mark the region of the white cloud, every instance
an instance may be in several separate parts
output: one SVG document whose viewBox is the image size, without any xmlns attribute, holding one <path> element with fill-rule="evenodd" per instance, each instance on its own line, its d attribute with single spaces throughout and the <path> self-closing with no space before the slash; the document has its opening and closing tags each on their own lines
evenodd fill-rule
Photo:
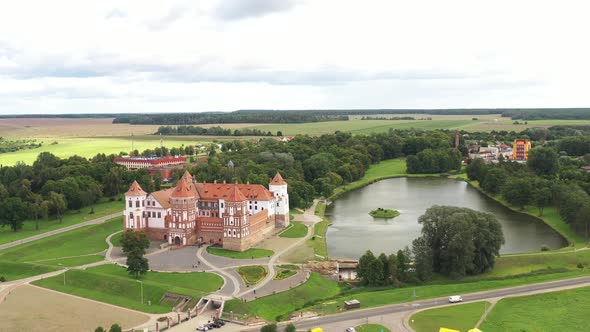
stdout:
<svg viewBox="0 0 590 332">
<path fill-rule="evenodd" d="M 590 46 L 585 42 L 590 23 L 585 17 L 590 5 L 583 1 L 552 2 L 548 1 L 442 1 L 338 0 L 294 1 L 237 0 L 161 2 L 157 1 L 57 1 L 20 1 L 0 4 L 0 113 L 195 111 L 229 111 L 242 108 L 335 108 L 558 107 L 589 106 L 590 96 L 586 92 L 586 81 L 590 73 Z"/>
</svg>

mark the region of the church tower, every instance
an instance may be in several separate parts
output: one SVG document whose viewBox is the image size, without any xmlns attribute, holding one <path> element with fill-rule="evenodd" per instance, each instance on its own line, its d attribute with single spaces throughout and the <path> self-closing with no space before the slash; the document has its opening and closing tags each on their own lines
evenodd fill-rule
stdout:
<svg viewBox="0 0 590 332">
<path fill-rule="evenodd" d="M 289 224 L 289 201 L 287 184 L 282 177 L 278 171 L 274 178 L 270 180 L 269 186 L 269 190 L 274 193 L 276 204 L 275 209 L 276 219 L 276 227 L 287 227 Z"/>
<path fill-rule="evenodd" d="M 125 198 L 124 225 L 124 230 L 130 229 L 137 230 L 144 230 L 147 226 L 147 220 L 145 217 L 145 203 L 147 194 L 135 180 L 131 185 L 129 189 L 125 194 Z"/>
<path fill-rule="evenodd" d="M 197 209 L 196 208 L 196 195 L 193 189 L 193 184 L 187 178 L 183 177 L 183 179 L 179 180 L 170 197 L 171 213 L 168 223 L 169 234 L 168 238 L 170 244 L 179 245 L 187 245 L 195 243 L 195 235 L 194 231 L 196 224 Z"/>
</svg>

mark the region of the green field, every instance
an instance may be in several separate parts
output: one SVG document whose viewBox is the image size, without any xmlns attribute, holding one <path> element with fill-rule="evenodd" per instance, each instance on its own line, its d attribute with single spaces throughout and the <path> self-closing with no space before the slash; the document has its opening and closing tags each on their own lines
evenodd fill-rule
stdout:
<svg viewBox="0 0 590 332">
<path fill-rule="evenodd" d="M 453 305 L 440 308 L 426 310 L 415 314 L 410 317 L 410 326 L 417 332 L 425 332 L 438 331 L 440 327 L 444 327 L 457 330 L 464 331 L 474 328 L 476 324 L 484 313 L 486 308 L 489 308 L 490 303 L 484 301 L 480 302 Z M 487 332 L 489 330 L 483 330 Z"/>
<path fill-rule="evenodd" d="M 268 273 L 266 269 L 262 266 L 256 265 L 254 266 L 243 266 L 238 268 L 237 271 L 247 285 L 254 285 L 260 281 L 265 278 Z"/>
<path fill-rule="evenodd" d="M 150 313 L 167 313 L 172 309 L 173 303 L 166 301 L 161 301 L 165 293 L 173 293 L 192 297 L 191 303 L 195 303 L 202 296 L 218 289 L 222 286 L 223 282 L 219 276 L 204 272 L 182 273 L 149 272 L 142 277 L 144 303 L 141 303 L 141 284 L 127 274 L 125 268 L 113 265 L 105 265 L 85 270 L 68 270 L 65 276 L 65 286 L 63 275 L 37 281 L 32 284 L 62 292 Z"/>
<path fill-rule="evenodd" d="M 0 155 L 1 164 L 9 166 L 21 161 L 27 164 L 32 164 L 36 159 L 39 153 L 44 152 L 49 152 L 59 157 L 64 158 L 74 155 L 78 155 L 84 157 L 94 157 L 97 153 L 112 154 L 117 154 L 121 152 L 129 153 L 132 149 L 132 142 L 131 137 L 90 137 L 64 138 L 58 137 L 56 138 L 45 139 L 42 147 L 36 149 L 22 150 L 10 153 L 5 153 Z M 219 138 L 213 137 L 191 136 L 166 136 L 163 141 L 163 145 L 169 148 L 184 145 L 208 145 L 213 140 Z M 160 146 L 160 137 L 155 135 L 146 135 L 142 136 L 135 136 L 133 140 L 133 148 L 142 151 L 148 149 L 152 149 Z M 59 144 L 51 144 L 51 142 L 56 142 Z"/>
<path fill-rule="evenodd" d="M 25 221 L 22 229 L 14 233 L 9 227 L 0 227 L 0 244 L 7 243 L 50 231 L 97 218 L 115 213 L 120 212 L 124 209 L 124 201 L 119 202 L 119 201 L 110 202 L 105 199 L 100 203 L 91 206 L 85 207 L 75 211 L 69 211 L 65 214 L 61 223 L 60 223 L 58 219 L 44 220 L 39 220 L 39 230 L 35 230 L 35 221 L 31 220 Z M 94 209 L 94 214 L 89 214 L 91 209 Z"/>
<path fill-rule="evenodd" d="M 293 312 L 303 307 L 308 302 L 336 295 L 340 292 L 338 284 L 334 281 L 327 280 L 316 273 L 312 273 L 308 281 L 304 284 L 284 292 L 247 302 L 243 302 L 237 299 L 226 302 L 224 312 L 228 313 L 232 311 L 237 314 L 244 314 L 255 315 L 271 321 L 276 320 L 283 320 L 287 318 L 285 315 Z"/>
<path fill-rule="evenodd" d="M 562 331 L 584 331 L 588 329 L 588 308 L 590 308 L 590 287 L 571 290 L 504 299 L 498 302 L 481 326 L 481 330 L 487 332 L 532 331 L 539 332 Z"/>
<path fill-rule="evenodd" d="M 118 217 L 100 224 L 87 226 L 67 232 L 59 234 L 4 250 L 0 252 L 0 260 L 19 262 L 31 262 L 35 261 L 44 264 L 49 260 L 59 258 L 83 255 L 96 254 L 107 249 L 108 246 L 105 240 L 107 236 L 122 229 L 122 217 Z M 87 258 L 79 258 L 91 262 L 96 260 L 90 256 L 84 256 Z"/>
<path fill-rule="evenodd" d="M 287 229 L 279 234 L 279 237 L 292 238 L 301 238 L 306 236 L 308 231 L 308 230 L 307 226 L 306 226 L 300 222 L 291 222 L 291 224 L 288 229 Z"/>
<path fill-rule="evenodd" d="M 54 267 L 34 264 L 21 263 L 2 261 L 0 261 L 0 277 L 4 277 L 7 281 L 11 281 L 25 278 L 41 274 L 52 272 L 58 270 Z"/>
<path fill-rule="evenodd" d="M 389 329 L 382 325 L 378 324 L 364 324 L 356 327 L 355 330 L 358 332 L 391 332 Z"/>
<path fill-rule="evenodd" d="M 214 255 L 226 257 L 236 259 L 249 259 L 264 258 L 272 256 L 275 253 L 271 250 L 255 248 L 251 248 L 247 250 L 242 252 L 229 250 L 221 248 L 207 247 L 207 252 Z"/>
<path fill-rule="evenodd" d="M 326 240 L 326 234 L 328 227 L 331 223 L 330 220 L 325 217 L 325 209 L 326 207 L 324 203 L 320 202 L 316 205 L 315 214 L 323 219 L 322 221 L 314 225 L 314 233 L 312 237 L 306 241 L 306 245 L 310 247 L 314 250 L 314 254 L 318 255 L 312 259 L 317 259 L 322 257 L 326 259 L 328 258 L 328 254 Z"/>
</svg>

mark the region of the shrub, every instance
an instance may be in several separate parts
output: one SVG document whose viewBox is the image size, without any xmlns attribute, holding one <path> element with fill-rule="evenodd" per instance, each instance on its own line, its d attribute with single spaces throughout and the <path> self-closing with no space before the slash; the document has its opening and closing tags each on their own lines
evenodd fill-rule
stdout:
<svg viewBox="0 0 590 332">
<path fill-rule="evenodd" d="M 109 330 L 109 332 L 122 332 L 122 330 L 121 326 L 117 324 L 113 324 Z"/>
<path fill-rule="evenodd" d="M 6 278 L 4 276 L 0 276 L 0 282 L 6 282 Z"/>
<path fill-rule="evenodd" d="M 98 332 L 106 332 L 104 328 L 100 326 L 98 327 L 93 331 Z"/>
<path fill-rule="evenodd" d="M 577 264 L 577 268 L 582 269 L 584 268 L 584 265 L 580 262 Z"/>
<path fill-rule="evenodd" d="M 547 245 L 543 244 L 540 249 L 542 250 L 540 251 L 549 251 L 550 249 Z"/>
</svg>

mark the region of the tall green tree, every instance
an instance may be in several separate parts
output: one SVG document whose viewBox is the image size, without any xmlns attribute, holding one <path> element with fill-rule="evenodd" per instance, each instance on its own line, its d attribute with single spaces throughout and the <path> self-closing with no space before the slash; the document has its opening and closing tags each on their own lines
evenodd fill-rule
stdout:
<svg viewBox="0 0 590 332">
<path fill-rule="evenodd" d="M 18 197 L 10 197 L 0 202 L 0 224 L 3 226 L 7 225 L 15 232 L 22 228 L 23 222 L 26 218 L 28 214 L 27 204 Z"/>
<path fill-rule="evenodd" d="M 149 264 L 147 259 L 141 253 L 133 252 L 128 255 L 126 262 L 127 266 L 127 271 L 137 279 L 138 278 L 146 273 L 149 269 Z"/>
<path fill-rule="evenodd" d="M 424 281 L 428 281 L 432 279 L 433 273 L 433 258 L 432 249 L 428 245 L 423 236 L 412 241 L 412 246 L 413 252 L 415 257 L 414 266 L 416 270 L 416 275 L 419 280 Z"/>
<path fill-rule="evenodd" d="M 520 209 L 524 209 L 525 206 L 531 202 L 533 189 L 532 184 L 532 179 L 529 177 L 509 177 L 506 181 L 502 189 L 502 195 L 506 200 L 510 204 L 520 207 Z"/>
<path fill-rule="evenodd" d="M 65 211 L 67 207 L 67 203 L 63 194 L 55 193 L 57 192 L 50 191 L 47 198 L 52 210 L 55 211 L 60 223 L 62 222 L 63 218 L 63 214 Z"/>
<path fill-rule="evenodd" d="M 546 176 L 552 176 L 558 173 L 559 166 L 558 160 L 559 156 L 558 154 L 553 148 L 545 147 L 535 147 L 529 151 L 528 157 L 527 164 L 537 175 Z"/>
</svg>

